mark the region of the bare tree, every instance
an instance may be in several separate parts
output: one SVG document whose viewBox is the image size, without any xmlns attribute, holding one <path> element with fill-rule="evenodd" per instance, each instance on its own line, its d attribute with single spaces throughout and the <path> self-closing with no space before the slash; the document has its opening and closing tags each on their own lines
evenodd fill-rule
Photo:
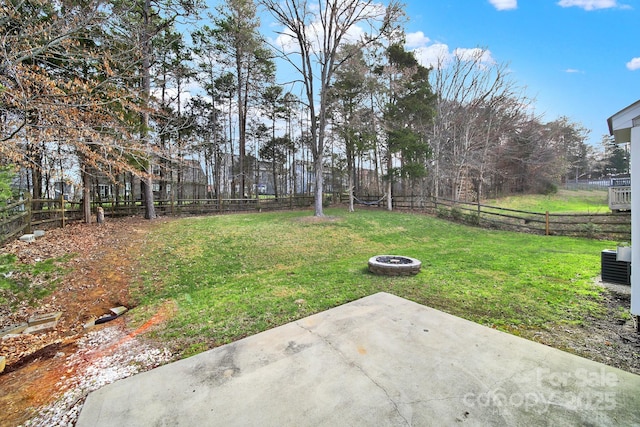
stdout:
<svg viewBox="0 0 640 427">
<path fill-rule="evenodd" d="M 389 26 L 393 24 L 401 9 L 398 3 L 392 0 L 386 8 L 371 0 L 322 0 L 315 2 L 308 0 L 258 0 L 284 28 L 279 34 L 282 44 L 277 47 L 290 64 L 300 73 L 312 121 L 311 126 L 311 148 L 313 159 L 315 179 L 315 216 L 323 216 L 323 159 L 325 147 L 326 126 L 328 121 L 329 89 L 335 72 L 347 58 L 337 59 L 340 46 L 348 42 L 357 45 L 362 48 L 372 43 L 384 33 Z"/>
<path fill-rule="evenodd" d="M 481 198 L 482 186 L 491 156 L 495 153 L 504 133 L 518 126 L 530 102 L 508 76 L 507 64 L 498 64 L 490 60 L 485 49 L 478 48 L 462 52 L 457 52 L 450 58 L 441 58 L 432 74 L 432 86 L 437 98 L 436 105 L 436 114 L 437 118 L 434 122 L 431 140 L 433 155 L 433 180 L 434 193 L 437 197 L 441 192 L 440 184 L 443 180 L 448 183 L 451 196 L 458 199 L 466 186 L 464 182 L 475 181 L 476 196 Z"/>
</svg>

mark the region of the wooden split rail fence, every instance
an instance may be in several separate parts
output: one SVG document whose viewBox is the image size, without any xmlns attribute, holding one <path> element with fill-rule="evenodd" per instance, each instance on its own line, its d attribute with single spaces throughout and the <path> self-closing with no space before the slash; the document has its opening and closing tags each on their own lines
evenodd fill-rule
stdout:
<svg viewBox="0 0 640 427">
<path fill-rule="evenodd" d="M 486 205 L 476 202 L 464 202 L 441 198 L 413 196 L 395 196 L 392 200 L 393 209 L 424 212 L 452 220 L 486 228 L 500 229 L 548 235 L 558 235 L 604 239 L 629 242 L 631 237 L 631 212 L 617 212 L 569 213 L 531 212 Z M 379 200 L 379 196 L 358 197 L 367 207 L 386 208 L 386 200 L 371 204 Z"/>
<path fill-rule="evenodd" d="M 604 239 L 629 242 L 631 233 L 631 217 L 629 212 L 563 213 L 546 213 L 524 211 L 493 206 L 472 202 L 463 202 L 440 198 L 413 196 L 396 196 L 392 199 L 393 209 L 398 210 L 423 212 L 456 221 L 482 227 L 550 235 L 560 235 Z M 67 222 L 82 220 L 82 211 L 80 202 L 72 202 L 60 199 L 26 199 L 11 203 L 0 209 L 0 244 L 37 228 L 63 227 Z M 175 216 L 286 210 L 313 206 L 314 199 L 311 195 L 265 199 L 194 199 L 174 201 L 160 200 L 155 202 L 156 213 L 161 216 Z M 118 217 L 144 214 L 144 203 L 128 201 L 124 202 L 92 203 L 92 211 L 95 215 L 97 206 L 102 206 L 106 217 Z M 386 208 L 386 200 L 378 196 L 359 197 L 366 208 Z M 345 202 L 344 196 L 339 196 L 334 201 Z"/>
<path fill-rule="evenodd" d="M 59 199 L 28 199 L 17 201 L 0 208 L 0 245 L 11 239 L 39 228 L 63 227 L 71 221 L 79 221 L 83 219 L 82 203 Z M 159 200 L 154 202 L 156 214 L 162 216 L 174 216 L 215 214 L 237 212 L 253 212 L 297 209 L 312 206 L 314 201 L 313 196 L 288 196 L 279 198 L 257 199 L 185 199 L 176 201 L 166 200 Z M 92 214 L 96 215 L 96 207 L 101 206 L 106 217 L 119 217 L 139 215 L 143 215 L 145 210 L 144 202 L 139 201 L 122 201 L 118 202 L 110 202 L 92 203 Z"/>
</svg>

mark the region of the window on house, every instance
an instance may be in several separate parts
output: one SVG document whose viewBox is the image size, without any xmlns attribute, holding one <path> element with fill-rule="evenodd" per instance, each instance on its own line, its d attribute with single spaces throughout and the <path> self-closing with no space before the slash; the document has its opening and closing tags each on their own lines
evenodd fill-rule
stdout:
<svg viewBox="0 0 640 427">
<path fill-rule="evenodd" d="M 98 186 L 98 190 L 100 198 L 103 199 L 109 198 L 111 194 L 111 188 L 109 185 L 103 184 L 99 184 Z"/>
</svg>

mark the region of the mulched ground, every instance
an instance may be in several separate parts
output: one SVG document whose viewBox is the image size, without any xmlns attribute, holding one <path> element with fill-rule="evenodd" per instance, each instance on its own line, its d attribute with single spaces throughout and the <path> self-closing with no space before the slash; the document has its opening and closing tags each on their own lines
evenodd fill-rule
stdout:
<svg viewBox="0 0 640 427">
<path fill-rule="evenodd" d="M 39 334 L 8 335 L 0 339 L 0 354 L 6 357 L 7 367 L 0 377 L 0 406 L 2 410 L 0 426 L 17 426 L 40 414 L 43 409 L 57 401 L 81 383 L 80 378 L 88 376 L 96 364 L 104 363 L 101 358 L 108 353 L 115 363 L 127 367 L 140 351 L 113 359 L 113 354 L 123 351 L 116 345 L 129 331 L 122 318 L 85 330 L 85 324 L 108 313 L 110 308 L 122 306 L 131 307 L 129 288 L 134 276 L 136 260 L 146 232 L 154 223 L 136 217 L 109 221 L 103 225 L 75 223 L 62 229 L 47 230 L 44 236 L 31 243 L 15 241 L 4 246 L 0 252 L 14 254 L 23 263 L 31 264 L 52 258 L 57 259 L 69 254 L 75 255 L 61 265 L 68 273 L 49 280 L 60 280 L 55 291 L 34 306 L 24 303 L 12 310 L 8 304 L 0 307 L 0 328 L 25 322 L 34 315 L 61 311 L 63 315 L 55 329 Z M 140 368 L 150 368 L 171 357 L 164 353 L 162 357 L 153 356 L 149 362 L 137 362 Z M 50 412 L 48 419 L 26 425 L 65 425 L 69 420 L 56 422 Z M 93 349 L 98 355 L 91 353 L 85 342 L 90 337 L 89 343 L 99 341 L 101 345 Z M 38 277 L 29 279 L 30 286 L 43 286 Z M 73 401 L 65 406 L 82 404 L 83 393 Z M 78 361 L 77 354 L 94 354 Z M 72 412 L 73 408 L 63 407 L 58 412 Z M 102 339 L 95 338 L 96 332 L 108 338 Z M 112 378 L 117 379 L 123 374 L 114 374 Z M 138 342 L 135 347 L 142 348 L 143 343 Z"/>
</svg>

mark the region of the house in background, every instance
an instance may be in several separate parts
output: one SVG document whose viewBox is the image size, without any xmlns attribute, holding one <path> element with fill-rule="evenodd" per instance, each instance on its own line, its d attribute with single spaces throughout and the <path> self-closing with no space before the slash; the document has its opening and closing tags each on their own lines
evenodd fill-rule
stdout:
<svg viewBox="0 0 640 427">
<path fill-rule="evenodd" d="M 207 177 L 199 162 L 195 160 L 185 160 L 164 171 L 158 166 L 154 167 L 153 191 L 155 200 L 202 199 L 207 198 Z M 105 173 L 95 170 L 91 172 L 91 196 L 93 201 L 142 201 L 142 192 L 141 179 L 137 176 L 130 172 L 118 174 L 112 177 Z"/>
<path fill-rule="evenodd" d="M 184 160 L 175 168 L 174 173 L 173 185 L 176 187 L 176 197 L 179 199 L 202 199 L 207 198 L 207 177 L 199 162 L 196 160 Z M 180 180 L 176 180 L 178 176 Z"/>
</svg>

